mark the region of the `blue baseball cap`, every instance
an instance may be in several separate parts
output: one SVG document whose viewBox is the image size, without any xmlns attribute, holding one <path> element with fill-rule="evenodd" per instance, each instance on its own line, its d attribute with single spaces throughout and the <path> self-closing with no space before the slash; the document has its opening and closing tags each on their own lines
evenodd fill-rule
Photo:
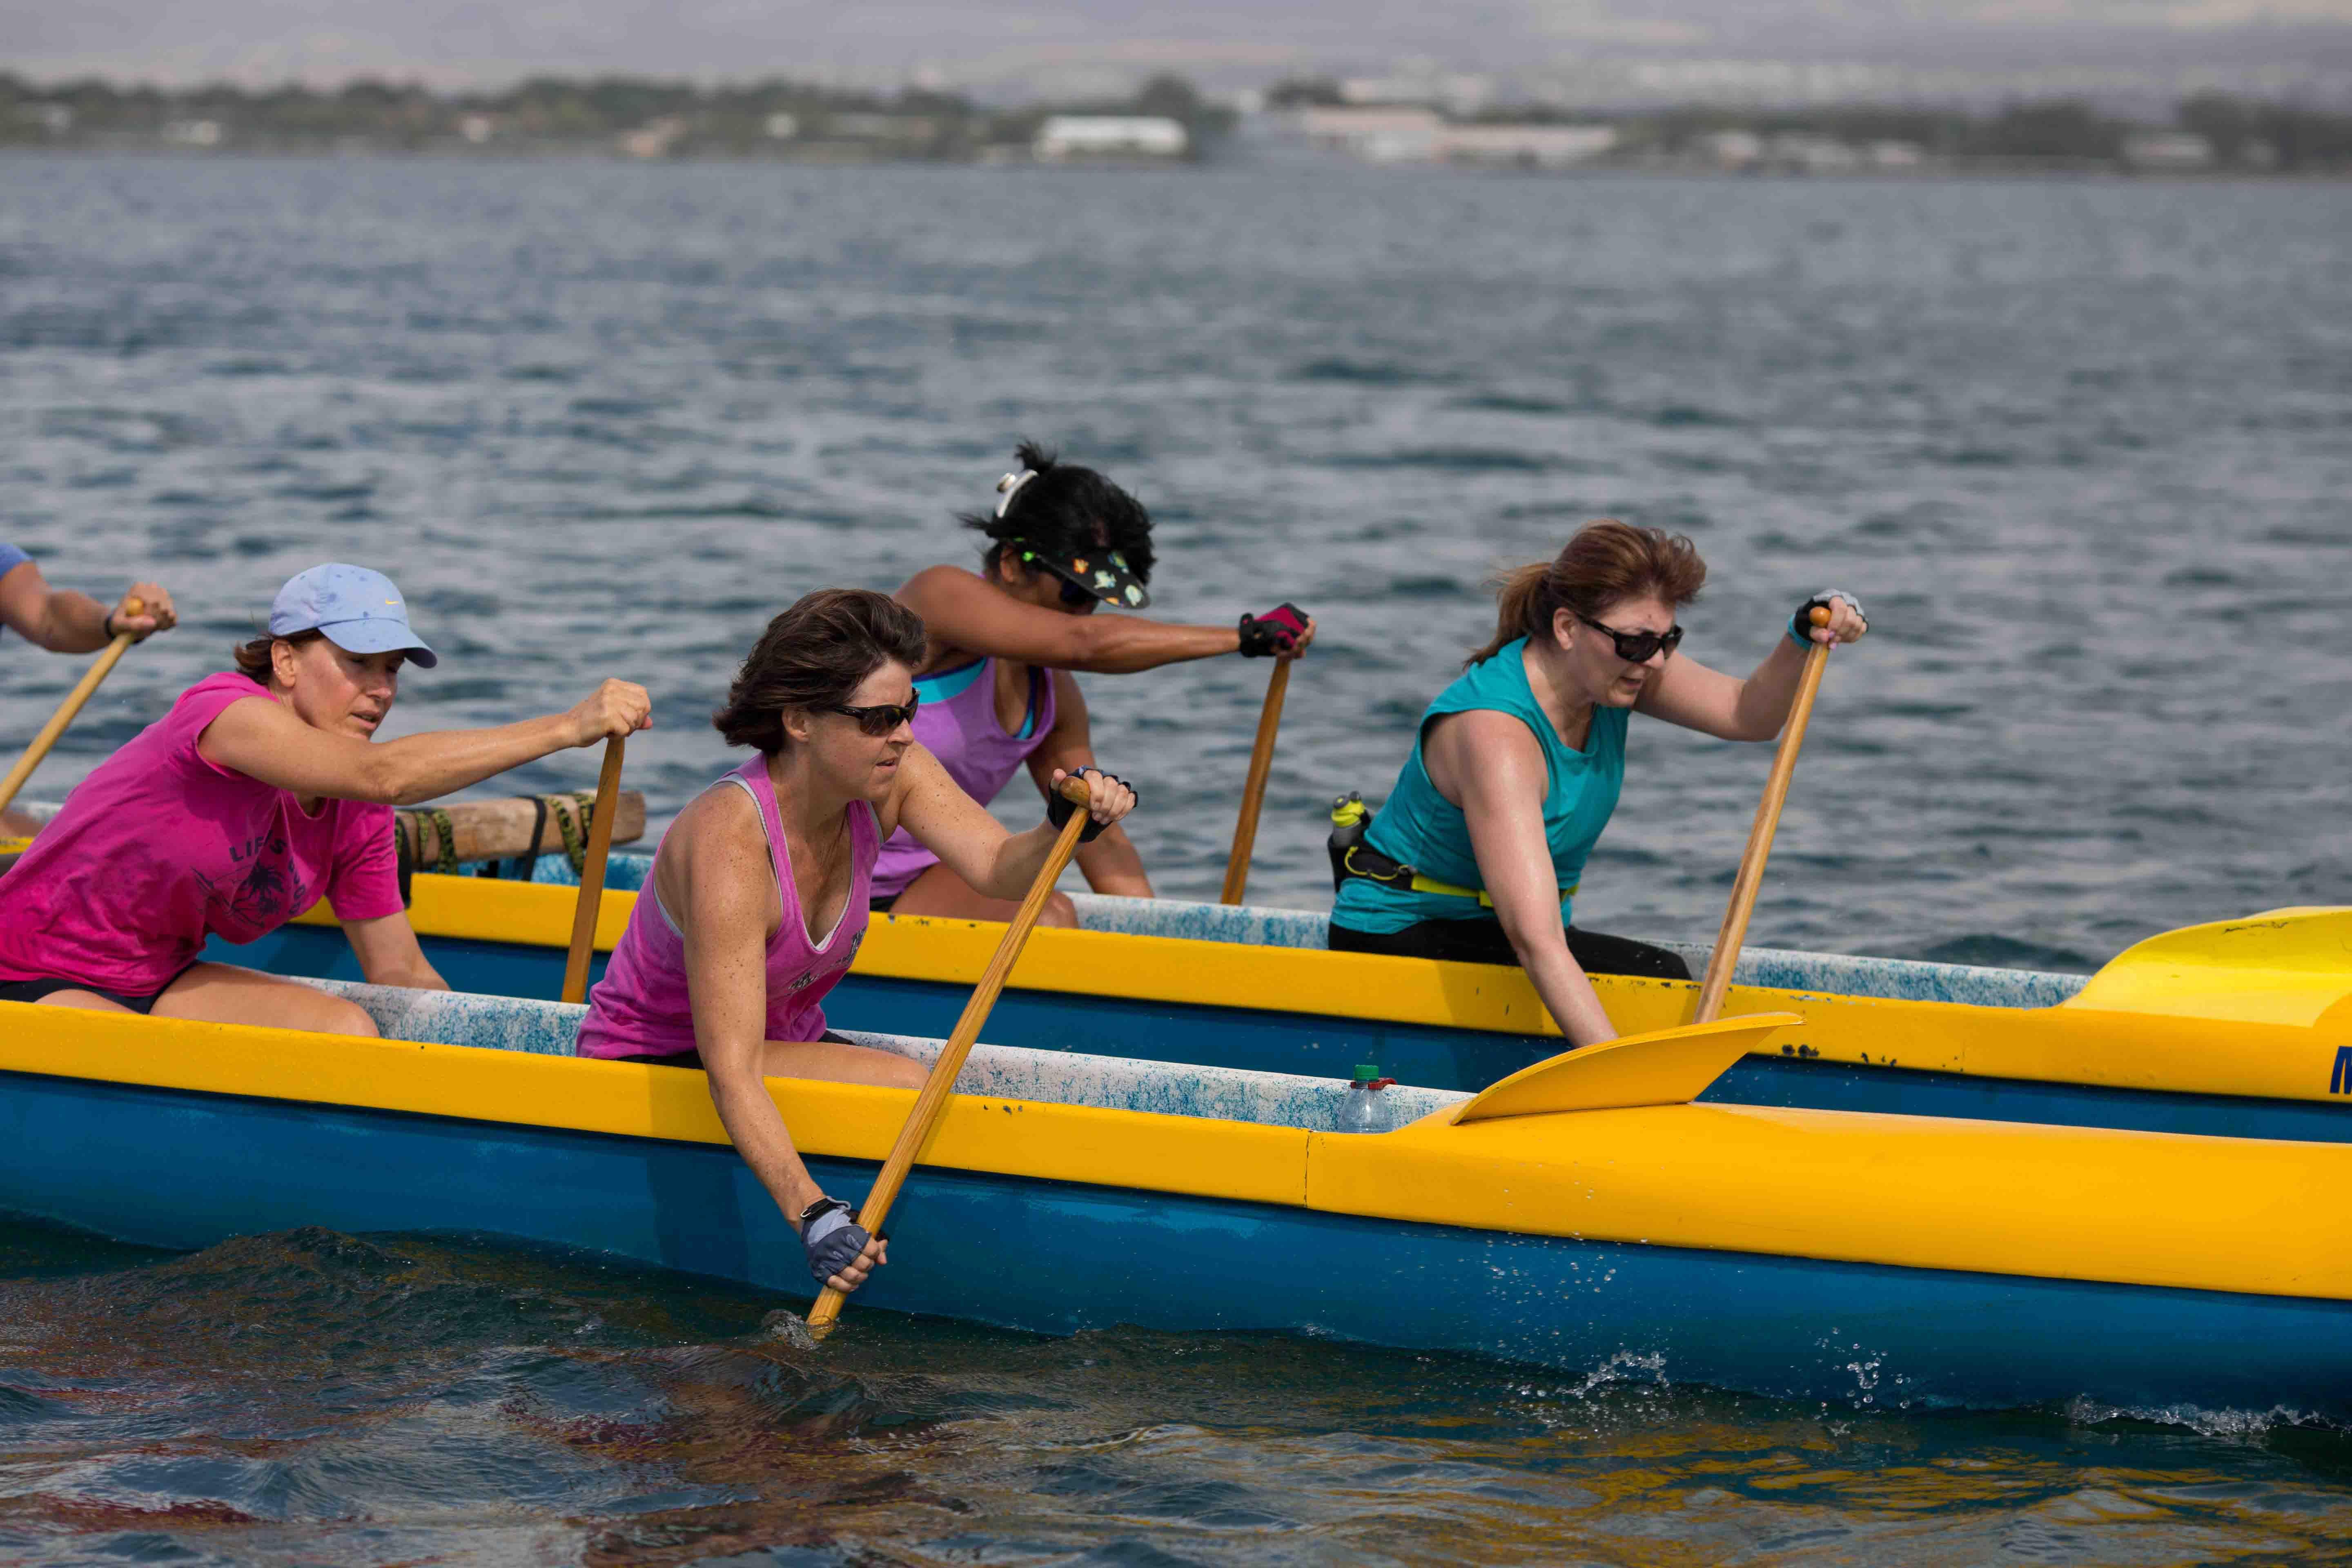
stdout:
<svg viewBox="0 0 2352 1568">
<path fill-rule="evenodd" d="M 344 651 L 360 654 L 406 651 L 419 668 L 434 668 L 438 658 L 410 627 L 401 593 L 389 578 L 371 569 L 344 563 L 328 563 L 309 568 L 287 581 L 275 598 L 268 623 L 269 636 L 279 638 L 314 628 Z"/>
</svg>

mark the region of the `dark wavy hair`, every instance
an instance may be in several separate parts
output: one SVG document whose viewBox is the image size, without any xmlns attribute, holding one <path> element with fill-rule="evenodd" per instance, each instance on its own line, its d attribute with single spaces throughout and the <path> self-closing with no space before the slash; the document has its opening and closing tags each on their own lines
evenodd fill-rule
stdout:
<svg viewBox="0 0 2352 1568">
<path fill-rule="evenodd" d="M 893 659 L 913 669 L 921 668 L 928 635 L 920 617 L 887 595 L 868 590 L 828 589 L 808 594 L 772 620 L 738 671 L 724 706 L 712 715 L 713 725 L 730 745 L 751 746 L 772 757 L 790 742 L 782 721 L 786 711 L 821 710 L 847 701 L 868 675 Z"/>
<path fill-rule="evenodd" d="M 1054 453 L 1026 440 L 1016 447 L 1016 461 L 1035 475 L 1019 489 L 1003 519 L 992 511 L 959 514 L 959 521 L 988 537 L 983 567 L 993 574 L 1008 544 L 1018 541 L 1044 554 L 1065 560 L 1103 549 L 1119 550 L 1138 579 L 1148 584 L 1154 561 L 1150 516 L 1138 499 L 1092 468 L 1060 463 Z"/>
</svg>

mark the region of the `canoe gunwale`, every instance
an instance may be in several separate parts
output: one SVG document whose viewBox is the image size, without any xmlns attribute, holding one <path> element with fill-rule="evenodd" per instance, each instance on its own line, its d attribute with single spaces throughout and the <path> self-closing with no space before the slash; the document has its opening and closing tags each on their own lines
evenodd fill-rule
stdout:
<svg viewBox="0 0 2352 1568">
<path fill-rule="evenodd" d="M 1807 1019 L 1759 1054 L 1859 1067 L 2170 1094 L 2352 1106 L 2352 1086 L 2337 1058 L 2342 1029 L 2104 1009 L 2075 1002 L 2016 1008 L 1735 984 L 1727 1010 L 1748 1013 L 1791 1011 Z M 1425 1026 L 1517 1037 L 1546 1056 L 1557 1050 L 1558 1030 L 1522 973 L 1510 968 L 1087 931 L 1039 930 L 1013 974 L 1010 990 Z M 419 875 L 412 917 L 422 935 L 560 949 L 569 941 L 572 890 L 546 884 Z M 876 919 L 851 970 L 858 977 L 969 984 L 976 982 L 1003 930 L 1000 923 L 885 916 Z M 1686 1023 L 1696 988 L 1690 983 L 1596 975 L 1596 989 L 1627 1034 Z M 607 889 L 600 907 L 596 942 L 602 952 L 619 940 L 636 894 Z M 300 918 L 307 924 L 332 923 L 323 907 Z"/>
</svg>

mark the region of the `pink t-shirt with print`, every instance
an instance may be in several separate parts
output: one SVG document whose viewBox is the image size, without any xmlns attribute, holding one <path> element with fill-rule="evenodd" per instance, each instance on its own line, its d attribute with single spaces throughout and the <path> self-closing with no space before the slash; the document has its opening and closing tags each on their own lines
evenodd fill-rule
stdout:
<svg viewBox="0 0 2352 1568">
<path fill-rule="evenodd" d="M 245 943 L 274 931 L 324 896 L 342 921 L 380 918 L 401 910 L 391 806 L 330 799 L 306 816 L 292 794 L 205 760 L 197 739 L 215 717 L 236 700 L 269 700 L 260 685 L 237 673 L 209 676 L 183 693 L 166 717 L 145 729 L 88 776 L 0 884 L 0 980 L 66 978 L 98 989 L 138 996 L 159 992 L 197 958 L 209 935 Z"/>
</svg>

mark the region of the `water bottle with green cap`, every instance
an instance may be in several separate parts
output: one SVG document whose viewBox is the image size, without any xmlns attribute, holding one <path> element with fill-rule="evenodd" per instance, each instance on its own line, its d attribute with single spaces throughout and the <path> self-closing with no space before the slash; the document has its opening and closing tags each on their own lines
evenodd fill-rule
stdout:
<svg viewBox="0 0 2352 1568">
<path fill-rule="evenodd" d="M 1338 1112 L 1337 1131 L 1371 1133 L 1389 1131 L 1394 1123 L 1386 1091 L 1396 1080 L 1381 1075 L 1377 1064 L 1357 1064 Z"/>
</svg>

